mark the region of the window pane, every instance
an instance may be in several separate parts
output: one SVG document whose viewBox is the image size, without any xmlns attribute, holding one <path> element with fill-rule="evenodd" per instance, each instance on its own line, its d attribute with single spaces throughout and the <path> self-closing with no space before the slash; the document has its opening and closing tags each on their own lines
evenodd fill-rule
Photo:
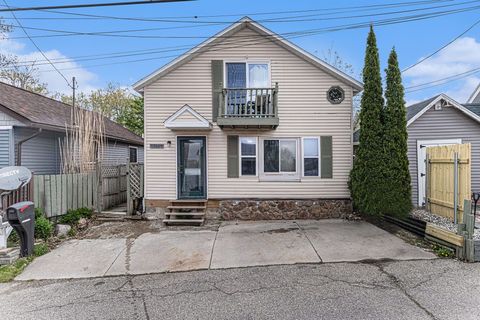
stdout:
<svg viewBox="0 0 480 320">
<path fill-rule="evenodd" d="M 264 140 L 264 172 L 279 172 L 279 141 L 277 140 Z"/>
<path fill-rule="evenodd" d="M 242 158 L 241 161 L 241 174 L 244 175 L 256 175 L 256 160 L 257 159 L 248 157 L 249 158 Z"/>
<path fill-rule="evenodd" d="M 304 161 L 304 175 L 307 176 L 317 176 L 319 175 L 318 164 L 318 158 L 305 158 Z"/>
<path fill-rule="evenodd" d="M 137 162 L 137 149 L 135 148 L 130 148 L 129 151 L 129 161 L 135 163 Z"/>
<path fill-rule="evenodd" d="M 246 64 L 244 63 L 228 63 L 226 64 L 227 68 L 227 88 L 246 88 Z"/>
<path fill-rule="evenodd" d="M 255 156 L 256 154 L 256 139 L 254 138 L 241 138 L 241 155 L 244 156 Z"/>
<path fill-rule="evenodd" d="M 307 138 L 305 139 L 304 140 L 304 156 L 309 157 L 318 157 L 318 139 L 316 138 Z"/>
<path fill-rule="evenodd" d="M 265 88 L 269 87 L 268 80 L 268 64 L 250 64 L 248 65 L 249 73 L 249 88 Z"/>
<path fill-rule="evenodd" d="M 281 158 L 281 165 L 280 170 L 283 172 L 296 172 L 296 141 L 286 140 L 282 140 L 284 141 L 280 141 L 280 145 L 281 151 L 280 150 Z"/>
</svg>

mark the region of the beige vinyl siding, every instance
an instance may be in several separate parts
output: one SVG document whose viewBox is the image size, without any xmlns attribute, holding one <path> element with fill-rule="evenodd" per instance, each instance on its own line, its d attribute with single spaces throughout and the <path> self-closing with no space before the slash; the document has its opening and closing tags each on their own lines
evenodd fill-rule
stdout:
<svg viewBox="0 0 480 320">
<path fill-rule="evenodd" d="M 416 207 L 418 204 L 418 175 L 417 152 L 417 140 L 462 139 L 462 143 L 472 143 L 472 191 L 480 191 L 480 124 L 457 109 L 453 107 L 444 107 L 441 111 L 437 111 L 431 108 L 421 116 L 408 127 L 408 153 L 409 163 L 412 185 L 412 202 Z"/>
<path fill-rule="evenodd" d="M 146 199 L 176 199 L 176 135 L 207 135 L 208 176 L 208 197 L 212 199 L 235 198 L 349 198 L 347 183 L 349 172 L 352 166 L 351 119 L 352 89 L 335 78 L 272 42 L 258 44 L 253 44 L 232 48 L 232 44 L 215 46 L 215 51 L 207 51 L 169 73 L 144 89 L 145 105 Z M 242 60 L 268 60 L 271 64 L 271 72 L 272 88 L 277 81 L 279 85 L 278 99 L 280 124 L 276 130 L 265 131 L 243 130 L 222 130 L 214 124 L 212 131 L 172 131 L 164 127 L 163 122 L 186 103 L 212 122 L 211 60 Z M 318 177 L 303 177 L 300 182 L 271 182 L 259 181 L 257 177 L 227 178 L 227 134 L 237 134 L 241 136 L 299 137 L 308 136 L 333 136 L 333 179 L 322 179 Z M 326 92 L 332 85 L 339 85 L 345 90 L 346 98 L 340 105 L 333 105 L 326 100 Z M 244 29 L 239 32 L 242 36 L 252 36 L 252 41 L 258 39 L 250 29 Z M 150 149 L 149 144 L 165 144 L 165 149 Z M 171 141 L 172 145 L 168 148 L 167 141 Z"/>
</svg>

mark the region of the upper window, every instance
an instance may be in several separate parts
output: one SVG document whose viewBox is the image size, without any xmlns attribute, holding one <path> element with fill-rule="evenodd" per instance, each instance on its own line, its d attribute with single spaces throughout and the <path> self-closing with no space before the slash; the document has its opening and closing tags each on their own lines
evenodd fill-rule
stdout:
<svg viewBox="0 0 480 320">
<path fill-rule="evenodd" d="M 136 163 L 138 159 L 138 149 L 135 147 L 129 147 L 129 162 Z"/>
<path fill-rule="evenodd" d="M 320 145 L 319 138 L 315 137 L 311 137 L 307 138 L 303 138 L 303 176 L 319 176 L 320 154 Z"/>
<path fill-rule="evenodd" d="M 240 137 L 240 172 L 242 176 L 257 176 L 257 141 L 256 137 Z"/>
<path fill-rule="evenodd" d="M 269 64 L 264 62 L 228 62 L 225 69 L 226 71 L 226 82 L 227 88 L 231 89 L 240 88 L 268 88 L 270 85 L 270 75 Z"/>
</svg>

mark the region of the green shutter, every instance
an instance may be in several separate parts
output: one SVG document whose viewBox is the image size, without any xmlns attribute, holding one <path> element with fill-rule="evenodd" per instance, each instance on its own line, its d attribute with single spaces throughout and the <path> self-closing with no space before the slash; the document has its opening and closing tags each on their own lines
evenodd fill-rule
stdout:
<svg viewBox="0 0 480 320">
<path fill-rule="evenodd" d="M 333 167 L 332 144 L 332 137 L 330 136 L 322 136 L 321 139 L 320 143 L 321 151 L 321 178 L 332 178 L 333 176 Z"/>
<path fill-rule="evenodd" d="M 238 178 L 239 176 L 239 149 L 238 145 L 239 141 L 239 136 L 230 135 L 228 136 L 227 137 L 227 177 L 230 178 Z"/>
<path fill-rule="evenodd" d="M 223 85 L 223 60 L 211 60 L 212 83 L 212 120 L 215 122 L 217 118 L 219 110 L 220 104 L 220 94 L 222 93 Z"/>
</svg>

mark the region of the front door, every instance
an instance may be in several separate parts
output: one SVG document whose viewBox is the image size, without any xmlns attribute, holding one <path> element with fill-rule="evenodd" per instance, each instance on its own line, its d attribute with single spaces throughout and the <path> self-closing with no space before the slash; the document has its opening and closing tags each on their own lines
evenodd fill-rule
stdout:
<svg viewBox="0 0 480 320">
<path fill-rule="evenodd" d="M 422 140 L 424 141 L 417 140 L 417 164 L 418 168 L 417 172 L 418 176 L 418 206 L 422 207 L 425 206 L 426 200 L 426 148 L 434 146 L 442 146 L 462 143 L 461 139 L 445 139 L 443 140 Z"/>
<path fill-rule="evenodd" d="M 178 137 L 177 169 L 178 197 L 180 199 L 202 199 L 206 198 L 206 152 L 205 147 L 206 137 Z"/>
</svg>

